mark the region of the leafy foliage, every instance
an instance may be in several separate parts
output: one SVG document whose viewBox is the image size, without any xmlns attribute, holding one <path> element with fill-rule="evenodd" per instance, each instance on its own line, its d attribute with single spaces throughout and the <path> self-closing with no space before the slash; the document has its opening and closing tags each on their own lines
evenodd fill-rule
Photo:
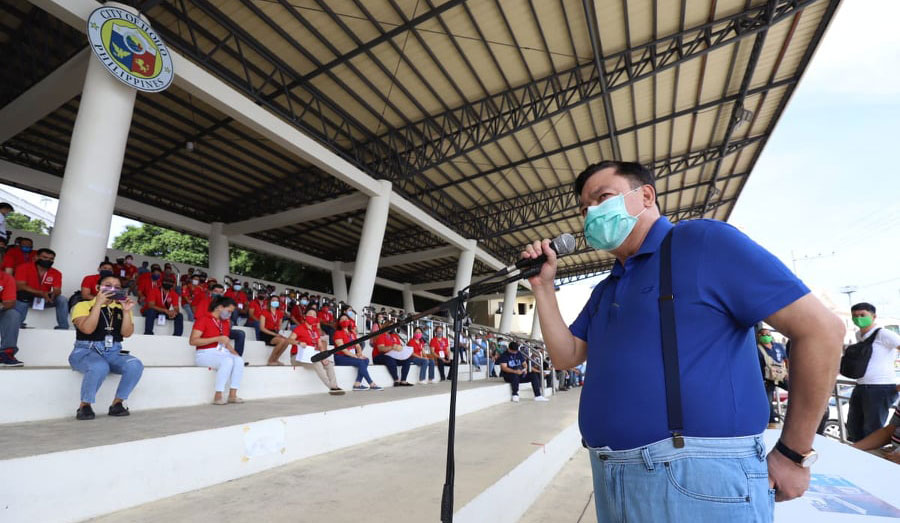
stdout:
<svg viewBox="0 0 900 523">
<path fill-rule="evenodd" d="M 13 229 L 36 233 L 45 234 L 49 233 L 49 227 L 43 220 L 37 219 L 32 219 L 29 217 L 16 212 L 11 212 L 6 217 L 6 225 L 8 229 Z"/>
</svg>

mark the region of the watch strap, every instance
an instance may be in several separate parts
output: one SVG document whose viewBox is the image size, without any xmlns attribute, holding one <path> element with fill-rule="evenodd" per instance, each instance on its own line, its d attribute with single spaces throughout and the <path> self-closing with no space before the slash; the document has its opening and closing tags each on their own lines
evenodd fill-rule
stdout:
<svg viewBox="0 0 900 523">
<path fill-rule="evenodd" d="M 788 447 L 779 439 L 775 445 L 775 450 L 776 450 L 789 459 L 799 465 L 802 465 L 804 459 L 804 455 L 796 452 Z"/>
</svg>

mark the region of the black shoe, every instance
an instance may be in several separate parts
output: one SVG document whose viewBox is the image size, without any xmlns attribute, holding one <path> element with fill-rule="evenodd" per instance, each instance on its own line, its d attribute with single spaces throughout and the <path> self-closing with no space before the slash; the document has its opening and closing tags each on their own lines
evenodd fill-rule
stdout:
<svg viewBox="0 0 900 523">
<path fill-rule="evenodd" d="M 77 409 L 76 416 L 76 420 L 91 420 L 95 419 L 95 413 L 90 405 L 86 405 Z"/>
<path fill-rule="evenodd" d="M 329 394 L 332 395 L 344 395 L 345 391 L 339 388 L 333 388 L 329 390 Z"/>
<path fill-rule="evenodd" d="M 15 358 L 12 354 L 12 349 L 8 352 L 0 352 L 0 367 L 21 367 L 25 364 Z"/>
<path fill-rule="evenodd" d="M 403 387 L 412 387 L 413 385 L 413 384 L 406 382 L 402 381 L 397 383 L 397 385 Z"/>
<path fill-rule="evenodd" d="M 108 414 L 110 416 L 122 417 L 123 416 L 129 416 L 130 414 L 129 409 L 125 408 L 122 402 L 113 404 L 109 407 Z"/>
</svg>

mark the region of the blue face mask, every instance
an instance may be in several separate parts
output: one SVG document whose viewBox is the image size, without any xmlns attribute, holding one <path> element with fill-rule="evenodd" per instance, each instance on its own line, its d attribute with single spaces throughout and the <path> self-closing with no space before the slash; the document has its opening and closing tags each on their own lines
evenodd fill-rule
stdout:
<svg viewBox="0 0 900 523">
<path fill-rule="evenodd" d="M 161 275 L 159 274 L 153 274 L 152 273 L 151 278 L 153 281 L 157 281 L 160 279 Z"/>
<path fill-rule="evenodd" d="M 617 248 L 622 244 L 632 231 L 639 217 L 644 211 L 635 216 L 630 215 L 625 206 L 625 196 L 640 189 L 640 187 L 633 190 L 608 199 L 596 206 L 589 207 L 586 214 L 584 228 L 586 242 L 592 247 L 596 249 L 609 251 Z"/>
<path fill-rule="evenodd" d="M 301 305 L 304 306 L 305 306 L 309 304 L 309 300 L 305 299 L 301 299 L 300 302 Z"/>
<path fill-rule="evenodd" d="M 21 252 L 25 253 L 29 253 L 32 251 L 33 247 L 27 246 L 29 247 L 23 246 L 20 247 Z"/>
<path fill-rule="evenodd" d="M 241 290 L 242 286 L 239 284 L 235 284 L 233 287 L 234 290 L 237 291 Z"/>
<path fill-rule="evenodd" d="M 349 310 L 345 312 L 350 319 L 354 319 L 355 317 L 355 312 L 351 310 Z"/>
</svg>

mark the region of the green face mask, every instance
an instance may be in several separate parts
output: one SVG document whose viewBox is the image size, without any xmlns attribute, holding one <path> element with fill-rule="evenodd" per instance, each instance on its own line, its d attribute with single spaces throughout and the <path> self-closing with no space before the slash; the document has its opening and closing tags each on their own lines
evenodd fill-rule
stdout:
<svg viewBox="0 0 900 523">
<path fill-rule="evenodd" d="M 852 320 L 855 325 L 860 328 L 866 328 L 872 325 L 874 321 L 874 318 L 870 316 L 863 316 L 859 317 L 854 317 Z"/>
<path fill-rule="evenodd" d="M 773 341 L 773 337 L 769 335 L 763 335 L 759 337 L 759 341 L 763 344 L 768 344 L 772 342 Z"/>
</svg>

